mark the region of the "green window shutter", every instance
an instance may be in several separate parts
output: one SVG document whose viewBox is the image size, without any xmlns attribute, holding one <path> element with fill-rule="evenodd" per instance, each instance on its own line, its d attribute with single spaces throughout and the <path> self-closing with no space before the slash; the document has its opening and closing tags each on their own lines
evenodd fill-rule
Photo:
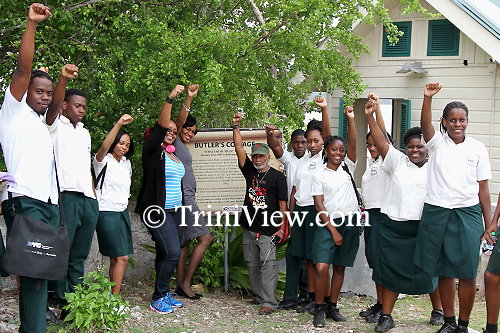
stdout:
<svg viewBox="0 0 500 333">
<path fill-rule="evenodd" d="M 405 151 L 406 147 L 403 140 L 405 134 L 408 129 L 410 128 L 411 124 L 411 100 L 402 100 L 401 102 L 400 119 L 400 149 L 404 151 Z"/>
<path fill-rule="evenodd" d="M 406 21 L 404 22 L 394 22 L 398 29 L 404 33 L 399 39 L 398 43 L 394 45 L 390 45 L 389 41 L 388 41 L 386 32 L 384 31 L 383 35 L 382 48 L 382 57 L 401 57 L 410 56 L 411 48 L 411 39 L 412 21 Z"/>
<path fill-rule="evenodd" d="M 348 126 L 347 119 L 345 116 L 343 111 L 344 107 L 344 103 L 343 98 L 340 98 L 339 107 L 339 126 L 338 135 L 347 140 L 347 134 Z"/>
<path fill-rule="evenodd" d="M 448 20 L 430 20 L 428 27 L 428 43 L 427 56 L 458 56 L 459 54 L 460 30 Z"/>
</svg>

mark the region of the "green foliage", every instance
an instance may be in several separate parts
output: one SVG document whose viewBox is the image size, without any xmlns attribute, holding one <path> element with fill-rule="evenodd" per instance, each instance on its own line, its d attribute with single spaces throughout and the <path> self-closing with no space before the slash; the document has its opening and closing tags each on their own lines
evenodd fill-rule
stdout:
<svg viewBox="0 0 500 333">
<path fill-rule="evenodd" d="M 117 332 L 124 325 L 126 318 L 130 317 L 128 311 L 129 305 L 128 301 L 123 301 L 120 295 L 111 295 L 111 288 L 115 283 L 109 281 L 105 274 L 103 269 L 90 272 L 83 277 L 83 283 L 75 287 L 75 293 L 66 293 L 66 298 L 69 304 L 63 308 L 70 312 L 64 320 L 70 323 L 70 329 L 76 329 L 83 332 Z"/>
<path fill-rule="evenodd" d="M 206 251 L 201 262 L 200 263 L 193 279 L 195 283 L 201 283 L 207 287 L 219 287 L 222 285 L 224 273 L 224 232 L 223 228 L 212 228 L 212 232 L 213 241 Z M 197 243 L 197 239 L 191 241 L 189 247 L 189 254 L 192 250 Z"/>
</svg>

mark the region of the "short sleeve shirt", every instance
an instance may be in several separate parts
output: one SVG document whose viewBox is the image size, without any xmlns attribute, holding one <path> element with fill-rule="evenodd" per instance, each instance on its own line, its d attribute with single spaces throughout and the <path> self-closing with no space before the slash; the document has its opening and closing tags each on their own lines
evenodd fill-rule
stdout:
<svg viewBox="0 0 500 333">
<path fill-rule="evenodd" d="M 292 189 L 293 185 L 293 181 L 299 161 L 303 158 L 309 158 L 311 153 L 307 152 L 299 159 L 295 156 L 294 152 L 284 151 L 282 156 L 278 159 L 285 167 L 285 173 L 287 181 L 288 195 L 289 199 Z"/>
<path fill-rule="evenodd" d="M 361 187 L 361 191 L 363 199 L 364 204 L 366 209 L 380 208 L 384 197 L 386 189 L 385 188 L 388 181 L 387 175 L 381 168 L 383 161 L 384 161 L 382 156 L 378 156 L 380 157 L 375 160 L 372 158 L 369 159 L 367 167 L 362 177 Z"/>
<path fill-rule="evenodd" d="M 469 207 L 479 203 L 479 186 L 478 181 L 487 180 L 492 178 L 491 168 L 486 147 L 479 141 L 469 136 L 466 136 L 464 142 L 457 144 L 446 134 L 436 133 L 426 144 L 429 151 L 429 159 L 428 188 L 427 195 L 424 202 L 434 205 L 450 209 L 464 207 Z"/>
<path fill-rule="evenodd" d="M 308 158 L 304 157 L 299 160 L 293 182 L 293 186 L 295 186 L 296 190 L 295 194 L 296 204 L 303 207 L 308 206 L 314 205 L 314 201 L 311 192 L 313 182 L 313 178 L 316 171 L 322 169 L 324 166 L 323 162 L 322 151 Z"/>
<path fill-rule="evenodd" d="M 108 153 L 100 163 L 94 156 L 93 165 L 96 175 L 100 175 L 99 174 L 106 164 L 107 166 L 104 178 L 102 189 L 98 186 L 100 192 L 99 203 L 99 211 L 108 211 L 121 212 L 127 209 L 130 195 L 130 190 L 132 170 L 130 161 L 123 156 L 119 162 L 114 158 L 112 154 Z"/>
</svg>

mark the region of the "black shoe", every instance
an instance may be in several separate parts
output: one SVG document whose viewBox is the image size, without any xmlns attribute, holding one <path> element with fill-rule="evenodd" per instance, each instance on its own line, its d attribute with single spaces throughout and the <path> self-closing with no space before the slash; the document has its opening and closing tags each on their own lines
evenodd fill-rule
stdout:
<svg viewBox="0 0 500 333">
<path fill-rule="evenodd" d="M 455 323 L 452 324 L 448 323 L 444 323 L 441 327 L 436 333 L 455 333 L 457 328 L 457 324 Z"/>
<path fill-rule="evenodd" d="M 440 326 L 444 324 L 444 314 L 442 310 L 432 310 L 431 315 L 429 322 L 431 325 Z"/>
<path fill-rule="evenodd" d="M 313 301 L 309 301 L 309 302 L 302 306 L 297 309 L 297 313 L 303 313 L 307 311 L 311 314 L 314 314 L 314 310 L 315 302 Z M 310 312 L 313 311 L 313 313 Z"/>
<path fill-rule="evenodd" d="M 455 331 L 455 333 L 468 333 L 468 327 L 466 326 L 458 325 Z"/>
<path fill-rule="evenodd" d="M 382 314 L 382 310 L 380 307 L 379 309 L 372 312 L 373 313 L 364 319 L 369 323 L 378 323 L 378 321 L 380 317 Z"/>
<path fill-rule="evenodd" d="M 55 324 L 61 324 L 62 322 L 55 314 L 50 308 L 47 308 L 46 319 L 47 322 L 51 322 Z"/>
<path fill-rule="evenodd" d="M 378 323 L 376 327 L 375 328 L 375 332 L 386 332 L 395 327 L 395 325 L 392 316 L 388 315 L 381 315 L 378 321 Z"/>
<path fill-rule="evenodd" d="M 496 333 L 498 332 L 494 332 L 486 329 L 483 329 L 483 333 Z"/>
<path fill-rule="evenodd" d="M 326 317 L 338 322 L 342 322 L 346 321 L 346 319 L 339 311 L 337 307 L 333 306 L 333 304 L 331 303 L 327 303 L 327 308 L 325 312 L 326 313 Z"/>
<path fill-rule="evenodd" d="M 298 306 L 302 306 L 306 304 L 309 300 L 309 296 L 308 295 L 302 296 L 299 295 L 298 300 L 297 299 Z"/>
<path fill-rule="evenodd" d="M 325 312 L 326 304 L 324 303 L 322 304 L 314 304 L 314 316 L 313 323 L 314 327 L 324 327 L 326 326 L 325 317 Z"/>
<path fill-rule="evenodd" d="M 288 310 L 290 310 L 297 309 L 298 305 L 297 302 L 291 301 L 286 301 L 284 300 L 279 303 L 279 309 Z"/>
<path fill-rule="evenodd" d="M 195 293 L 194 296 L 190 296 L 185 293 L 181 286 L 179 286 L 175 289 L 175 293 L 180 296 L 187 298 L 191 300 L 197 300 L 204 296 L 200 294 Z"/>
<path fill-rule="evenodd" d="M 381 311 L 381 306 L 378 302 L 367 309 L 359 313 L 360 316 L 366 318 L 370 316 L 373 312 L 377 311 Z"/>
</svg>

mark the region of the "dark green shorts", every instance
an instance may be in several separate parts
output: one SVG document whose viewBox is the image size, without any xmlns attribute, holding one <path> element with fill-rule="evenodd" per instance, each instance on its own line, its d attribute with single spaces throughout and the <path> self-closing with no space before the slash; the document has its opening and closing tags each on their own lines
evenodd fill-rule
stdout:
<svg viewBox="0 0 500 333">
<path fill-rule="evenodd" d="M 492 253 L 489 259 L 489 262 L 486 269 L 489 272 L 498 275 L 500 275 L 500 227 L 499 227 L 496 233 L 497 241 L 492 251 Z"/>
<path fill-rule="evenodd" d="M 99 213 L 99 217 L 96 229 L 99 246 L 99 250 L 102 255 L 114 258 L 122 256 L 126 256 L 134 253 L 131 231 L 130 217 L 127 209 L 122 212 L 100 211 Z"/>
<path fill-rule="evenodd" d="M 377 255 L 376 250 L 377 246 L 378 232 L 381 216 L 380 209 L 378 208 L 374 208 L 372 209 L 367 209 L 366 212 L 368 213 L 370 226 L 365 226 L 364 228 L 365 252 L 366 259 L 369 267 L 375 270 L 377 259 Z"/>
<path fill-rule="evenodd" d="M 450 209 L 432 205 L 425 203 L 419 229 L 414 261 L 418 266 L 433 276 L 463 279 L 475 278 L 478 272 L 480 241 L 484 231 L 481 206 L 479 204 L 469 207 Z"/>
<path fill-rule="evenodd" d="M 336 246 L 330 233 L 326 227 L 317 227 L 315 232 L 313 254 L 313 263 L 325 263 L 340 266 L 352 267 L 359 247 L 359 228 L 356 226 L 347 226 L 345 224 L 336 228 L 343 237 L 344 241 L 342 246 Z M 335 224 L 339 224 L 342 219 L 334 219 Z"/>
<path fill-rule="evenodd" d="M 378 244 L 377 251 L 379 260 L 377 265 L 378 273 L 373 275 L 375 282 L 390 290 L 401 293 L 417 295 L 430 293 L 434 291 L 438 283 L 438 279 L 433 277 L 421 269 L 413 263 L 418 230 L 419 225 L 419 221 L 395 221 L 391 219 L 385 214 L 381 214 L 381 220 L 378 231 Z"/>
</svg>

